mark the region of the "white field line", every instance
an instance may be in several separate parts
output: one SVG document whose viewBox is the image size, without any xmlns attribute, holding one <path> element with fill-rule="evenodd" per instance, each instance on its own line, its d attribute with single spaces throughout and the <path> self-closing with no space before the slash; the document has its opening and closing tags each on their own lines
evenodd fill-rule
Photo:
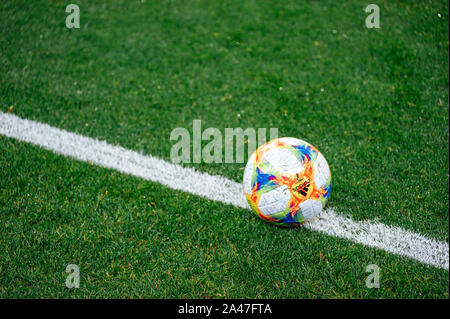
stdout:
<svg viewBox="0 0 450 319">
<path fill-rule="evenodd" d="M 165 186 L 238 207 L 248 209 L 241 184 L 219 176 L 214 176 L 167 162 L 149 155 L 145 155 L 117 146 L 52 127 L 48 125 L 20 118 L 16 116 L 0 112 L 0 134 L 40 146 L 48 150 L 83 161 L 91 162 L 103 167 L 110 168 L 132 175 L 163 184 Z M 391 253 L 411 258 L 423 263 L 448 270 L 449 266 L 449 244 L 443 241 L 439 241 L 398 227 L 394 227 L 373 221 L 356 221 L 338 214 L 330 208 L 321 213 L 319 217 L 308 223 L 304 223 L 305 227 L 333 236 L 347 239 L 368 246 L 384 250 Z"/>
</svg>

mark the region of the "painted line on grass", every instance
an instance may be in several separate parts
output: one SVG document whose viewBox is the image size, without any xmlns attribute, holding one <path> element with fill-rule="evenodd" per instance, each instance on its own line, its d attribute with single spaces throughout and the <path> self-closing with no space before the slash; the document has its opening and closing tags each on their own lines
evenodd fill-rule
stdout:
<svg viewBox="0 0 450 319">
<path fill-rule="evenodd" d="M 91 162 L 103 167 L 114 169 L 123 173 L 133 175 L 148 180 L 160 183 L 168 187 L 241 208 L 249 209 L 243 194 L 242 185 L 220 176 L 211 175 L 165 161 L 152 156 L 143 154 L 74 133 L 69 132 L 30 120 L 22 119 L 17 116 L 0 112 L 0 134 L 40 146 L 55 153 L 70 157 L 82 161 Z M 411 258 L 423 263 L 448 270 L 449 266 L 449 244 L 414 232 L 372 221 L 356 221 L 335 212 L 332 208 L 328 208 L 312 221 L 303 225 L 307 228 L 333 236 L 347 239 L 360 244 L 384 250 L 391 253 Z"/>
</svg>

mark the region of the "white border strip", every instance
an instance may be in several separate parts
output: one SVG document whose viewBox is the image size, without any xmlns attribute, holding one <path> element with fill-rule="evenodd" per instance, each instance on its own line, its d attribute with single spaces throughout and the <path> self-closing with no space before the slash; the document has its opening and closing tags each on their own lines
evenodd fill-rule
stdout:
<svg viewBox="0 0 450 319">
<path fill-rule="evenodd" d="M 235 182 L 220 176 L 214 176 L 167 162 L 152 156 L 142 154 L 117 146 L 52 127 L 48 125 L 20 118 L 16 116 L 0 112 L 0 134 L 40 146 L 48 150 L 83 161 L 91 162 L 103 167 L 110 168 L 148 180 L 160 183 L 170 188 L 183 191 L 209 199 L 248 209 L 241 184 Z M 448 270 L 449 266 L 449 243 L 432 239 L 410 231 L 372 221 L 359 222 L 335 213 L 333 209 L 328 209 L 321 213 L 319 218 L 305 224 L 305 227 L 333 236 L 347 239 L 368 246 L 384 250 L 391 253 L 411 258 L 423 263 Z"/>
</svg>

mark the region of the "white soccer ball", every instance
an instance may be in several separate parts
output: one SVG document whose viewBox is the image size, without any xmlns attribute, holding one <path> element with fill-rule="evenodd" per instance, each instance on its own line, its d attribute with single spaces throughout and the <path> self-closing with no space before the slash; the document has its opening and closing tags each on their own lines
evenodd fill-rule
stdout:
<svg viewBox="0 0 450 319">
<path fill-rule="evenodd" d="M 244 193 L 251 208 L 263 219 L 278 225 L 289 226 L 298 225 L 315 217 L 323 208 L 328 200 L 331 189 L 331 173 L 327 162 L 322 154 L 313 146 L 302 140 L 288 137 L 273 140 L 261 146 L 252 154 L 245 168 L 243 181 Z"/>
</svg>

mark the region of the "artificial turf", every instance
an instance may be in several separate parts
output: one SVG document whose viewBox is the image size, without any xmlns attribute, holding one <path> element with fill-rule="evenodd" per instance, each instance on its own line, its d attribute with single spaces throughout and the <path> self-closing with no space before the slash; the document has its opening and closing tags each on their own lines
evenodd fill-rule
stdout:
<svg viewBox="0 0 450 319">
<path fill-rule="evenodd" d="M 81 29 L 65 28 L 65 1 L 1 1 L 0 6 L 0 110 L 170 160 L 170 132 L 178 126 L 192 130 L 192 120 L 200 119 L 204 128 L 217 127 L 223 133 L 226 127 L 278 127 L 279 136 L 293 136 L 309 141 L 323 152 L 333 173 L 333 184 L 329 205 L 357 220 L 371 219 L 408 229 L 442 240 L 449 241 L 449 142 L 448 3 L 444 1 L 380 1 L 381 29 L 365 28 L 365 4 L 360 2 L 306 1 L 77 1 L 81 11 Z M 0 141 L 0 297 L 386 297 L 448 297 L 448 271 L 425 266 L 413 261 L 303 229 L 285 230 L 265 224 L 246 211 L 201 199 L 135 178 L 65 158 L 1 136 Z M 190 165 L 240 182 L 244 164 L 201 164 Z M 80 264 L 82 278 L 80 290 L 68 290 L 64 285 L 66 264 Z M 366 264 L 377 263 L 382 270 L 381 289 L 366 289 L 364 282 Z"/>
<path fill-rule="evenodd" d="M 256 218 L 251 212 L 165 188 L 160 185 L 63 157 L 11 139 L 0 138 L 1 159 L 0 198 L 1 213 L 0 218 L 1 247 L 0 254 L 0 296 L 5 297 L 149 298 L 411 298 L 448 298 L 448 271 L 427 266 L 382 251 L 324 235 L 303 228 L 287 229 L 273 227 Z M 380 289 L 366 289 L 366 266 L 370 264 L 376 264 L 381 268 Z M 65 285 L 67 264 L 77 264 L 80 268 L 80 289 L 68 289 Z"/>
</svg>

